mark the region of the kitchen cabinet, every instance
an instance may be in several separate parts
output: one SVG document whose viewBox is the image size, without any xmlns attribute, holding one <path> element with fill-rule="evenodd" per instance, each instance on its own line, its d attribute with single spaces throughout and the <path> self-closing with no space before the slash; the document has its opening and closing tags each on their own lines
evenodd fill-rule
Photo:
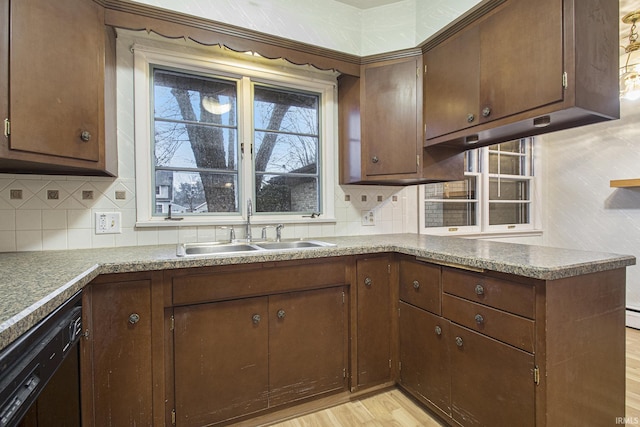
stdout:
<svg viewBox="0 0 640 427">
<path fill-rule="evenodd" d="M 0 14 L 1 24 L 0 47 L 0 89 L 3 94 L 0 109 L 4 123 L 4 132 L 0 146 L 0 172 L 57 174 L 106 175 L 117 175 L 115 108 L 115 37 L 112 30 L 105 27 L 103 7 L 92 0 L 64 0 L 53 2 L 38 0 L 3 0 Z"/>
<path fill-rule="evenodd" d="M 415 54 L 405 58 L 370 63 L 362 66 L 360 77 L 346 75 L 340 76 L 338 89 L 339 105 L 339 121 L 341 164 L 340 183 L 345 184 L 377 184 L 404 185 L 421 182 L 463 179 L 463 156 L 459 149 L 436 147 L 427 150 L 423 149 L 422 56 Z"/>
<path fill-rule="evenodd" d="M 155 273 L 132 273 L 126 274 L 100 276 L 83 290 L 83 326 L 85 330 L 85 337 L 81 339 L 81 386 L 82 426 L 154 425 L 153 400 L 159 391 L 154 380 L 153 349 L 164 336 L 156 330 L 154 316 L 157 310 L 152 308 L 152 285 Z"/>
<path fill-rule="evenodd" d="M 307 399 L 347 390 L 348 290 L 345 285 L 345 263 L 334 260 L 329 262 L 258 264 L 240 269 L 236 267 L 172 272 L 166 277 L 173 289 L 173 334 L 175 417 L 177 426 L 215 425 L 257 415 L 264 411 Z"/>
<path fill-rule="evenodd" d="M 424 61 L 426 66 L 424 107 L 426 131 L 426 147 L 441 144 L 470 148 L 493 144 L 509 140 L 611 119 L 619 118 L 617 33 L 618 9 L 616 3 L 594 0 L 580 2 L 557 0 L 528 1 L 524 0 L 509 0 L 457 33 L 426 51 Z"/>
<path fill-rule="evenodd" d="M 389 255 L 358 259 L 356 263 L 357 274 L 356 289 L 358 302 L 357 307 L 357 375 L 356 382 L 359 389 L 365 388 L 390 382 L 392 362 L 391 350 L 392 310 L 391 262 Z"/>
<path fill-rule="evenodd" d="M 624 269 L 554 280 L 535 280 L 508 274 L 444 267 L 403 256 L 399 261 L 399 295 L 400 385 L 451 425 L 474 426 L 511 426 L 517 418 L 517 425 L 530 426 L 583 425 L 605 425 L 624 409 Z M 419 293 L 428 288 L 431 297 Z"/>
</svg>

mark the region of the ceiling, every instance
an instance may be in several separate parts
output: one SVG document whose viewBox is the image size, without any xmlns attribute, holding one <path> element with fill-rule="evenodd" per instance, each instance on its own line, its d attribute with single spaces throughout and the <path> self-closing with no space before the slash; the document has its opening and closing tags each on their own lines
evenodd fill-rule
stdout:
<svg viewBox="0 0 640 427">
<path fill-rule="evenodd" d="M 404 0 L 334 0 L 341 3 L 342 3 L 361 9 L 367 9 L 376 7 L 383 6 L 399 2 Z"/>
<path fill-rule="evenodd" d="M 621 18 L 628 13 L 636 10 L 640 10 L 640 0 L 619 0 L 619 4 L 620 18 Z M 628 39 L 631 29 L 631 25 L 625 24 L 621 21 L 619 23 L 621 45 L 628 45 Z"/>
</svg>

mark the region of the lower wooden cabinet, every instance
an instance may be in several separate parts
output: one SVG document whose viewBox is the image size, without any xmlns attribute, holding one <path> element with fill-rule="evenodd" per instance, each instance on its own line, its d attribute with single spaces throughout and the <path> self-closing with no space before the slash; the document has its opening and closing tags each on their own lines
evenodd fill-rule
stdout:
<svg viewBox="0 0 640 427">
<path fill-rule="evenodd" d="M 357 304 L 357 376 L 356 381 L 358 388 L 364 388 L 385 383 L 391 381 L 391 314 L 392 310 L 391 299 L 392 287 L 390 281 L 390 273 L 391 259 L 387 255 L 368 258 L 358 259 L 356 263 L 357 276 L 356 280 Z"/>
<path fill-rule="evenodd" d="M 399 305 L 400 351 L 400 369 L 399 382 L 406 389 L 428 401 L 447 416 L 451 414 L 451 389 L 449 343 L 452 337 L 450 330 L 450 322 L 443 318 L 401 301 Z"/>
<path fill-rule="evenodd" d="M 83 326 L 87 335 L 80 341 L 81 358 L 82 426 L 153 426 L 153 399 L 154 383 L 153 379 L 152 342 L 155 338 L 152 329 L 152 273 L 101 276 L 83 290 Z"/>
</svg>

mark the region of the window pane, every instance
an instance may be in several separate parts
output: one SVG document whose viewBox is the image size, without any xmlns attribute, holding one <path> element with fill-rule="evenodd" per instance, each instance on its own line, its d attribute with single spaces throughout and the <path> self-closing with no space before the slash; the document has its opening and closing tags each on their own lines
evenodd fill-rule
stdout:
<svg viewBox="0 0 640 427">
<path fill-rule="evenodd" d="M 231 212 L 238 212 L 237 175 L 233 174 L 218 174 L 202 172 L 186 172 L 158 170 L 155 177 L 156 189 L 155 201 L 157 214 L 168 214 L 168 204 L 172 204 L 172 214 L 191 214 Z"/>
<path fill-rule="evenodd" d="M 527 160 L 525 156 L 505 154 L 501 152 L 489 152 L 489 172 L 493 174 L 520 175 L 524 176 L 528 175 Z"/>
<path fill-rule="evenodd" d="M 205 77 L 158 69 L 154 69 L 154 116 L 158 118 L 207 123 L 236 127 L 236 86 L 235 82 L 214 79 Z"/>
<path fill-rule="evenodd" d="M 490 178 L 489 183 L 489 200 L 529 200 L 529 180 L 518 180 L 503 178 Z"/>
<path fill-rule="evenodd" d="M 489 215 L 490 217 L 489 221 L 490 225 L 521 224 L 527 224 L 530 222 L 529 217 L 529 203 L 489 203 Z"/>
<path fill-rule="evenodd" d="M 522 154 L 526 153 L 527 145 L 527 139 L 520 139 L 506 142 L 499 144 L 493 145 L 488 148 L 492 151 L 499 150 L 503 152 L 518 153 Z"/>
<path fill-rule="evenodd" d="M 477 224 L 477 218 L 476 209 L 477 203 L 473 202 L 462 203 L 458 202 L 437 202 L 427 201 L 425 204 L 425 227 L 429 228 L 438 227 L 448 227 L 473 226 Z"/>
<path fill-rule="evenodd" d="M 319 151 L 319 95 L 303 93 L 255 85 L 254 90 L 254 127 L 256 208 L 256 212 L 319 212 L 319 201 L 318 157 Z"/>
<path fill-rule="evenodd" d="M 262 172 L 285 173 L 292 173 L 317 174 L 318 137 L 308 136 L 255 131 L 256 152 L 264 155 L 266 159 L 259 161 L 256 158 L 256 171 Z"/>
<path fill-rule="evenodd" d="M 280 175 L 270 175 L 256 174 L 256 211 L 261 212 L 319 212 L 319 204 L 318 181 L 317 177 L 307 177 Z"/>
<path fill-rule="evenodd" d="M 208 126 L 170 122 L 155 122 L 155 165 L 161 167 L 215 169 L 221 169 L 236 170 L 236 158 L 237 132 L 233 129 L 227 129 Z"/>
<path fill-rule="evenodd" d="M 476 176 L 470 176 L 465 178 L 465 180 L 430 184 L 425 185 L 425 198 L 428 199 L 450 200 L 459 199 L 467 199 L 476 200 Z"/>
</svg>

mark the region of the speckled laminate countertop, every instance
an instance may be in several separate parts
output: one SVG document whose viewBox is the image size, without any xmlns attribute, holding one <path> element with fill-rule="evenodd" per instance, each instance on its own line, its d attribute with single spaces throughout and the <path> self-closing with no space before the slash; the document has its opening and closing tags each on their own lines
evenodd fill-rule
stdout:
<svg viewBox="0 0 640 427">
<path fill-rule="evenodd" d="M 176 245 L 146 246 L 101 249 L 6 253 L 0 253 L 0 349 L 5 347 L 100 274 L 261 262 L 386 252 L 396 252 L 417 256 L 435 261 L 508 273 L 538 279 L 551 280 L 626 267 L 636 263 L 633 256 L 493 242 L 478 240 L 410 234 L 381 235 L 323 238 L 337 246 L 298 250 L 270 251 L 182 258 L 176 257 Z"/>
</svg>

